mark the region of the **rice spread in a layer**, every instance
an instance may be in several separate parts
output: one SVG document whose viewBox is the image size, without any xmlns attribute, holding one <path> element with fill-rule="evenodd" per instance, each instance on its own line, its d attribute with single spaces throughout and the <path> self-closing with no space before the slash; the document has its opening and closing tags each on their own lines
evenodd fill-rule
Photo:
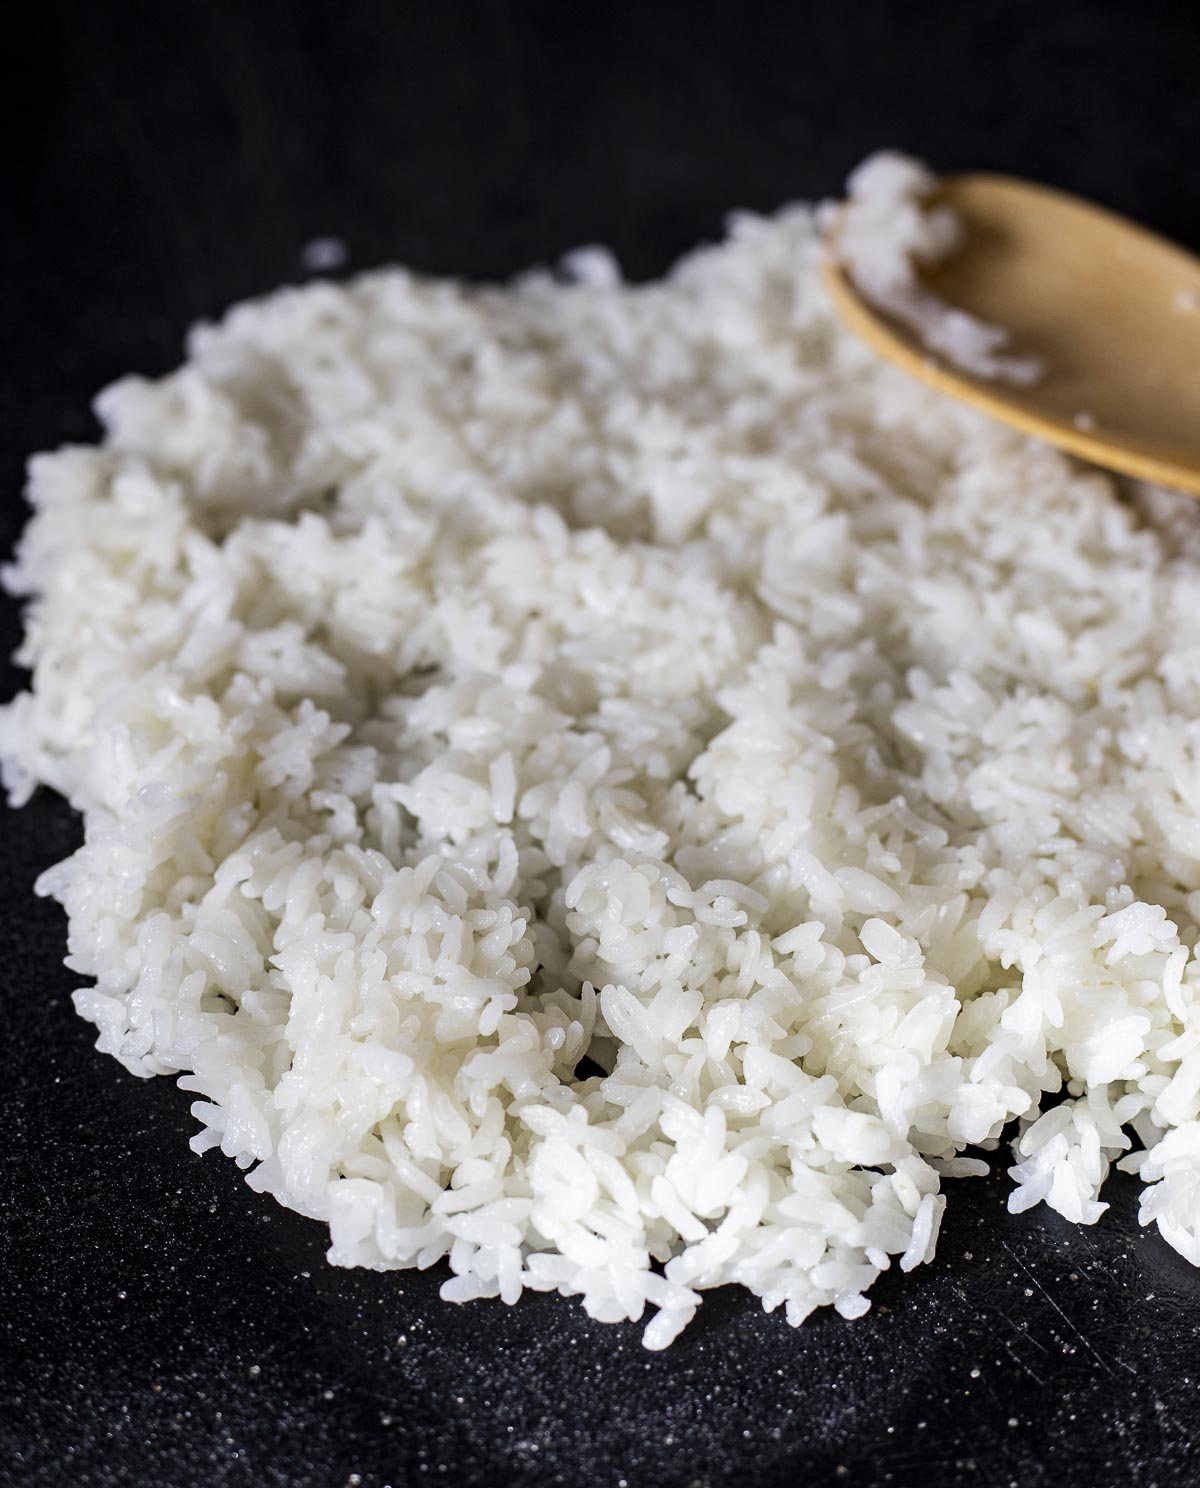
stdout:
<svg viewBox="0 0 1200 1488">
<path fill-rule="evenodd" d="M 8 584 L 31 599 L 24 650 L 34 683 L 0 715 L 0 753 L 17 802 L 43 781 L 84 813 L 86 844 L 40 883 L 67 907 L 76 1004 L 107 1050 L 137 1075 L 172 1074 L 196 1097 L 197 1151 L 220 1145 L 256 1188 L 329 1225 L 333 1263 L 388 1268 L 448 1263 L 444 1297 L 516 1299 L 525 1287 L 579 1295 L 595 1319 L 647 1319 L 645 1343 L 662 1348 L 691 1319 L 704 1288 L 736 1281 L 796 1324 L 822 1304 L 856 1317 L 880 1271 L 932 1258 L 945 1194 L 1016 1126 L 1013 1209 L 1045 1201 L 1073 1221 L 1095 1222 L 1111 1161 L 1141 1174 L 1143 1218 L 1200 1263 L 1200 572 L 1185 551 L 1198 520 L 1181 504 L 1155 527 L 1102 476 L 940 397 L 882 363 L 836 324 L 821 284 L 815 212 L 795 206 L 771 218 L 735 216 L 724 244 L 692 255 L 660 283 L 631 287 L 600 249 L 504 288 L 477 289 L 394 270 L 277 293 L 192 332 L 185 366 L 157 383 L 128 377 L 99 398 L 105 441 L 34 460 L 31 521 Z"/>
</svg>

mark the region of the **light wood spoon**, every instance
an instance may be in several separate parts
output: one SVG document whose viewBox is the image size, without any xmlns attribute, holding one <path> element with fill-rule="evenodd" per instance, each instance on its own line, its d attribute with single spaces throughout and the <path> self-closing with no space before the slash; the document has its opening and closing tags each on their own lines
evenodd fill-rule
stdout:
<svg viewBox="0 0 1200 1488">
<path fill-rule="evenodd" d="M 1004 176 L 973 174 L 943 178 L 934 201 L 951 207 L 963 219 L 963 247 L 948 259 L 921 273 L 921 283 L 949 305 L 1009 330 L 1011 352 L 1039 357 L 1045 369 L 1040 381 L 1028 387 L 985 381 L 960 371 L 931 354 L 912 330 L 869 305 L 831 254 L 825 262 L 826 282 L 842 320 L 882 355 L 934 387 L 1027 432 L 1109 469 L 1200 495 L 1200 258 L 1113 213 L 1052 189 Z"/>
</svg>

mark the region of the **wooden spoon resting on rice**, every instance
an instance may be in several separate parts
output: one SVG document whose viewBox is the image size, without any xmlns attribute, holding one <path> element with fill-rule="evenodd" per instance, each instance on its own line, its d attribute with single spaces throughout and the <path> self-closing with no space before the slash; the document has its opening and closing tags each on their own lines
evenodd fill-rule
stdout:
<svg viewBox="0 0 1200 1488">
<path fill-rule="evenodd" d="M 1002 176 L 973 174 L 937 179 L 913 162 L 888 153 L 870 158 L 852 179 L 850 201 L 832 231 L 835 250 L 825 264 L 825 281 L 842 321 L 883 356 L 943 392 L 1105 468 L 1200 495 L 1200 258 L 1117 215 L 1054 189 Z"/>
</svg>

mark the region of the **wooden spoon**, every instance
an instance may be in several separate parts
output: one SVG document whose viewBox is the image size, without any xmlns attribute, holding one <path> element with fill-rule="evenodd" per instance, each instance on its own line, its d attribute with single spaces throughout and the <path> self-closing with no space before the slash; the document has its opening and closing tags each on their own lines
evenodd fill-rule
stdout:
<svg viewBox="0 0 1200 1488">
<path fill-rule="evenodd" d="M 1011 332 L 1010 351 L 1040 358 L 1045 374 L 1031 387 L 989 382 L 962 372 L 933 356 L 911 329 L 867 304 L 831 253 L 825 263 L 826 282 L 843 322 L 881 354 L 932 386 L 1028 433 L 1110 469 L 1200 495 L 1200 258 L 1112 213 L 1052 189 L 1004 176 L 974 174 L 945 178 L 935 199 L 960 214 L 964 229 L 962 250 L 921 274 L 921 283 L 946 303 Z"/>
</svg>

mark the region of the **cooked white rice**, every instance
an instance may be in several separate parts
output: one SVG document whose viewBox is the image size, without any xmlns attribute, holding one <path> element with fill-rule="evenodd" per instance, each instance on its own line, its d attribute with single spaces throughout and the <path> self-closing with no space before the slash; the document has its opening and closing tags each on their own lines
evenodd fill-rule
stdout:
<svg viewBox="0 0 1200 1488">
<path fill-rule="evenodd" d="M 932 1257 L 948 1178 L 976 1172 L 1010 1120 L 1021 1118 L 1012 1208 L 1040 1202 L 1089 1224 L 1115 1157 L 1147 1179 L 1142 1217 L 1200 1263 L 1200 571 L 1185 551 L 1197 518 L 1177 502 L 1145 526 L 1102 477 L 905 379 L 838 328 L 820 284 L 813 212 L 733 218 L 728 242 L 635 289 L 599 249 L 504 289 L 476 290 L 395 270 L 276 294 L 191 333 L 188 363 L 162 382 L 127 378 L 100 396 L 105 442 L 34 459 L 31 522 L 8 584 L 32 600 L 23 652 L 34 686 L 0 715 L 0 755 L 16 802 L 44 781 L 85 815 L 86 845 L 39 883 L 67 907 L 78 1010 L 100 1028 L 99 1045 L 138 1075 L 170 1073 L 196 1095 L 197 1151 L 220 1145 L 257 1188 L 330 1225 L 333 1263 L 388 1268 L 449 1262 L 446 1298 L 517 1297 L 525 1287 L 579 1295 L 599 1320 L 650 1318 L 644 1341 L 663 1348 L 692 1317 L 704 1288 L 737 1281 L 796 1324 L 821 1304 L 854 1318 L 879 1272 Z"/>
</svg>

